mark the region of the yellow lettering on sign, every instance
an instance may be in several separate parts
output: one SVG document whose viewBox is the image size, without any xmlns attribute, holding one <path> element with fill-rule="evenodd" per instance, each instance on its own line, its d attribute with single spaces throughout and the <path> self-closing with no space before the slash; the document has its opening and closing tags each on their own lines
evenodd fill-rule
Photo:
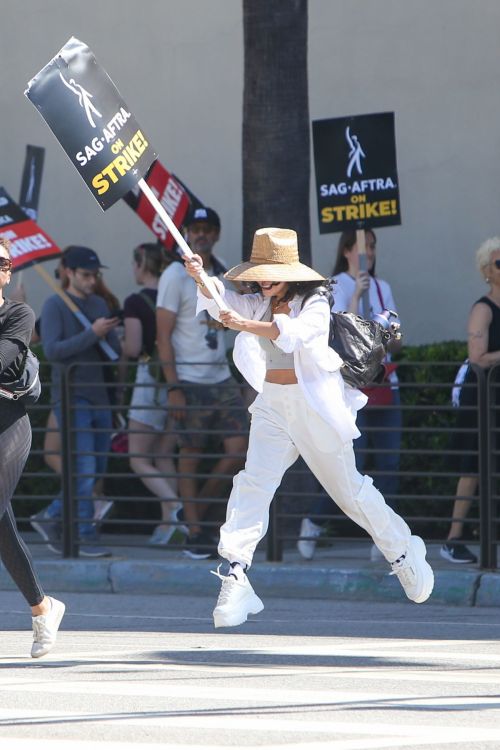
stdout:
<svg viewBox="0 0 500 750">
<path fill-rule="evenodd" d="M 92 185 L 99 195 L 104 194 L 110 187 L 111 183 L 115 184 L 131 170 L 142 154 L 147 150 L 148 143 L 139 129 L 132 137 L 130 141 L 114 159 L 96 175 L 92 179 Z"/>
<path fill-rule="evenodd" d="M 397 214 L 397 201 L 393 200 L 375 201 L 371 203 L 366 203 L 362 201 L 367 199 L 365 196 L 352 196 L 352 203 L 348 205 L 330 206 L 321 208 L 321 223 L 326 224 L 343 221 L 354 221 L 388 216 Z"/>
</svg>

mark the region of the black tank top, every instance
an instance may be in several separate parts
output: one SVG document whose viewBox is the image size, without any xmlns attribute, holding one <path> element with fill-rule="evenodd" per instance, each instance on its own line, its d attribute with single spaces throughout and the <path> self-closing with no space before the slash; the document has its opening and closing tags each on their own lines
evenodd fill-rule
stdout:
<svg viewBox="0 0 500 750">
<path fill-rule="evenodd" d="M 488 344 L 487 351 L 490 352 L 500 350 L 500 307 L 498 306 L 487 297 L 483 296 L 473 304 L 484 303 L 492 310 L 492 319 L 488 331 Z M 467 388 L 462 390 L 460 401 L 460 405 L 475 405 L 477 402 L 477 393 L 475 388 Z M 464 383 L 477 385 L 477 377 L 471 367 L 469 367 L 465 378 Z M 496 368 L 494 375 L 494 381 L 498 382 L 500 375 L 500 368 Z M 486 374 L 489 368 L 485 368 Z"/>
<path fill-rule="evenodd" d="M 492 319 L 488 331 L 488 346 L 487 351 L 490 352 L 500 350 L 500 308 L 486 296 L 482 296 L 475 304 L 482 303 L 486 304 L 492 310 Z"/>
</svg>

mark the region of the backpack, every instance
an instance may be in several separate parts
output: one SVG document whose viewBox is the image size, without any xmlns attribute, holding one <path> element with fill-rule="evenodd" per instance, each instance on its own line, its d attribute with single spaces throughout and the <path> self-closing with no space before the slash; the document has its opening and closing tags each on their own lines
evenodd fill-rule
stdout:
<svg viewBox="0 0 500 750">
<path fill-rule="evenodd" d="M 390 341 L 399 336 L 395 331 L 385 329 L 379 322 L 372 320 L 367 320 L 354 313 L 330 311 L 329 346 L 340 356 L 344 363 L 340 371 L 346 383 L 350 386 L 356 388 L 363 388 L 370 384 L 382 382 L 386 371 L 383 363 Z"/>
<path fill-rule="evenodd" d="M 8 381 L 0 381 L 0 397 L 12 401 L 17 401 L 25 405 L 33 404 L 37 402 L 41 393 L 41 384 L 39 376 L 39 362 L 37 358 L 29 348 L 26 348 L 21 364 L 21 374 L 17 379 Z"/>
</svg>

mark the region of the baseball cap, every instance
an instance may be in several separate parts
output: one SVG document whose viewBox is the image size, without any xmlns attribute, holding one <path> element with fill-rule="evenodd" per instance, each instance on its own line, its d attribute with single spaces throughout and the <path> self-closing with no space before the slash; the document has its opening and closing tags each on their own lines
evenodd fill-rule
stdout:
<svg viewBox="0 0 500 750">
<path fill-rule="evenodd" d="M 221 225 L 219 216 L 211 207 L 192 207 L 184 222 L 184 226 L 188 227 L 192 224 L 198 221 L 202 221 L 206 222 L 217 229 L 220 229 Z"/>
<path fill-rule="evenodd" d="M 66 268 L 74 269 L 79 268 L 90 270 L 96 270 L 100 268 L 109 268 L 101 263 L 97 253 L 93 250 L 84 246 L 70 245 L 63 252 L 63 263 Z"/>
</svg>

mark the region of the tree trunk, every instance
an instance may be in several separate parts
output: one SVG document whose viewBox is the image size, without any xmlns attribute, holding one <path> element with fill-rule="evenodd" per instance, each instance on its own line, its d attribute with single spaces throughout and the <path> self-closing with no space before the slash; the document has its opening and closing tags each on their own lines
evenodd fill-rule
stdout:
<svg viewBox="0 0 500 750">
<path fill-rule="evenodd" d="M 307 0 L 243 0 L 244 44 L 244 88 L 242 157 L 243 161 L 243 259 L 249 258 L 253 234 L 260 227 L 271 226 L 295 229 L 298 233 L 301 261 L 311 264 L 309 200 L 310 186 L 310 134 L 308 100 L 307 63 Z"/>
</svg>

